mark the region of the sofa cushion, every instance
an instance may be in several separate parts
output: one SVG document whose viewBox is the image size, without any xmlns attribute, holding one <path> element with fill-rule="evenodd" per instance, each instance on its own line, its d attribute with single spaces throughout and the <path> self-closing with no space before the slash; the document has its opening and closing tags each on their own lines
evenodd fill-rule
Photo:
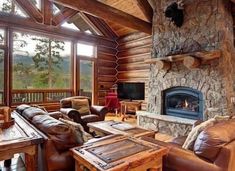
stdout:
<svg viewBox="0 0 235 171">
<path fill-rule="evenodd" d="M 72 108 L 77 109 L 81 116 L 88 115 L 90 114 L 90 111 L 88 99 L 73 99 L 72 102 Z"/>
<path fill-rule="evenodd" d="M 198 136 L 206 127 L 213 126 L 216 120 L 213 118 L 211 119 L 210 119 L 194 127 L 188 135 L 182 147 L 182 148 L 190 150 L 193 150 L 194 144 Z"/>
<path fill-rule="evenodd" d="M 61 151 L 65 151 L 77 145 L 79 145 L 77 142 L 76 138 L 73 131 L 69 126 L 62 122 L 48 115 L 38 115 L 33 117 L 32 122 L 36 127 L 47 135 L 54 143 L 57 150 Z"/>
<path fill-rule="evenodd" d="M 60 118 L 59 120 L 63 122 L 69 126 L 70 128 L 74 130 L 77 140 L 78 143 L 82 145 L 82 144 L 86 142 L 90 139 L 92 138 L 92 136 L 86 132 L 85 133 L 84 129 L 81 124 L 74 122 L 73 121 Z"/>
<path fill-rule="evenodd" d="M 231 119 L 227 121 L 223 121 L 214 125 L 214 126 L 206 128 L 206 129 L 199 134 L 194 145 L 194 150 L 195 154 L 212 162 L 214 162 L 222 147 L 226 144 L 234 140 L 235 140 L 235 119 Z"/>
<path fill-rule="evenodd" d="M 39 108 L 33 107 L 28 107 L 30 108 L 26 108 L 24 111 L 23 109 L 22 116 L 24 116 L 27 120 L 31 121 L 34 116 L 39 115 L 43 115 L 48 114 L 46 112 Z"/>
<path fill-rule="evenodd" d="M 24 104 L 17 106 L 15 110 L 16 110 L 17 113 L 22 114 L 22 112 L 26 109 L 31 107 L 31 106 Z"/>
</svg>

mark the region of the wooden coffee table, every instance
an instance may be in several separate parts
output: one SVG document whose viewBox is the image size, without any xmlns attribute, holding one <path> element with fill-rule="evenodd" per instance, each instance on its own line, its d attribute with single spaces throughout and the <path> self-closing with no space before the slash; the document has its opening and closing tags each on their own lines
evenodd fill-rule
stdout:
<svg viewBox="0 0 235 171">
<path fill-rule="evenodd" d="M 156 171 L 162 171 L 162 160 L 163 156 L 167 154 L 167 150 L 165 147 L 161 147 L 155 144 L 138 139 L 133 137 L 129 137 L 121 135 L 113 137 L 104 140 L 86 144 L 81 147 L 76 147 L 71 150 L 73 156 L 76 162 L 76 171 L 82 171 L 85 167 L 92 171 L 121 171 L 125 170 L 132 171 L 143 171 L 147 170 Z"/>
<path fill-rule="evenodd" d="M 15 120 L 15 124 L 7 129 L 4 129 L 0 130 L 0 161 L 3 160 L 8 160 L 12 158 L 13 158 L 14 154 L 21 153 L 25 153 L 25 162 L 26 170 L 29 171 L 36 171 L 37 169 L 37 145 L 41 143 L 43 143 L 43 137 L 33 128 L 19 115 L 13 112 L 12 116 L 13 116 Z"/>
<path fill-rule="evenodd" d="M 95 131 L 98 135 L 103 136 L 114 134 L 119 134 L 129 136 L 138 137 L 147 136 L 155 138 L 154 137 L 156 132 L 152 130 L 148 130 L 143 128 L 137 127 L 127 123 L 110 120 L 111 121 L 102 121 L 98 122 L 88 123 L 88 127 L 90 128 L 90 131 Z"/>
</svg>

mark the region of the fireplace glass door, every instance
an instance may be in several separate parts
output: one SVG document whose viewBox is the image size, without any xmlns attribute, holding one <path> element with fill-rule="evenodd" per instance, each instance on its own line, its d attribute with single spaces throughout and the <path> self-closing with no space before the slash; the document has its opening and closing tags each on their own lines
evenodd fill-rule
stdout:
<svg viewBox="0 0 235 171">
<path fill-rule="evenodd" d="M 169 115 L 175 116 L 192 119 L 202 119 L 203 115 L 203 107 L 202 96 L 201 92 L 198 91 L 191 88 L 185 87 L 176 87 L 165 90 L 164 93 L 163 99 L 164 101 L 164 114 Z"/>
</svg>

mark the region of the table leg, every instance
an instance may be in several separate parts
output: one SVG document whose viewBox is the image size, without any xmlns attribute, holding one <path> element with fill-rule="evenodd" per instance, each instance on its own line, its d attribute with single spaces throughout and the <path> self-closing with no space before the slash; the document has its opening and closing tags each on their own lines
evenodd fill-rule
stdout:
<svg viewBox="0 0 235 171">
<path fill-rule="evenodd" d="M 37 147 L 38 146 L 34 145 L 29 153 L 25 153 L 25 161 L 26 171 L 37 171 L 38 167 L 37 158 Z"/>
</svg>

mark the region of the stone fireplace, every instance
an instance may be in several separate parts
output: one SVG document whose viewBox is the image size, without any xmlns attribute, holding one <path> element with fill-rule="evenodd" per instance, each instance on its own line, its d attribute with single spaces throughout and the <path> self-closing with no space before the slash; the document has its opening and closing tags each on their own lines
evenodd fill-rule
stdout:
<svg viewBox="0 0 235 171">
<path fill-rule="evenodd" d="M 138 112 L 138 124 L 146 128 L 155 130 L 175 136 L 188 134 L 195 120 L 200 119 L 206 120 L 217 115 L 229 115 L 233 112 L 234 108 L 230 101 L 231 96 L 234 96 L 234 82 L 233 78 L 235 73 L 233 65 L 235 60 L 233 55 L 234 51 L 233 38 L 233 22 L 230 9 L 230 5 L 228 1 L 220 0 L 191 0 L 185 1 L 184 10 L 184 22 L 182 27 L 178 28 L 164 16 L 164 10 L 172 3 L 177 0 L 156 0 L 156 7 L 153 20 L 153 42 L 152 59 L 163 58 L 174 55 L 180 56 L 188 53 L 221 50 L 222 54 L 220 58 L 212 60 L 193 69 L 189 69 L 178 61 L 170 63 L 170 67 L 166 69 L 160 69 L 156 64 L 151 63 L 148 88 L 149 93 L 147 112 Z"/>
<path fill-rule="evenodd" d="M 163 93 L 162 97 L 163 103 L 162 109 L 163 109 L 162 113 L 165 115 L 175 116 L 184 118 L 195 119 L 203 119 L 203 99 L 202 94 L 201 92 L 191 88 L 179 86 L 180 87 L 174 87 L 164 90 Z"/>
</svg>

